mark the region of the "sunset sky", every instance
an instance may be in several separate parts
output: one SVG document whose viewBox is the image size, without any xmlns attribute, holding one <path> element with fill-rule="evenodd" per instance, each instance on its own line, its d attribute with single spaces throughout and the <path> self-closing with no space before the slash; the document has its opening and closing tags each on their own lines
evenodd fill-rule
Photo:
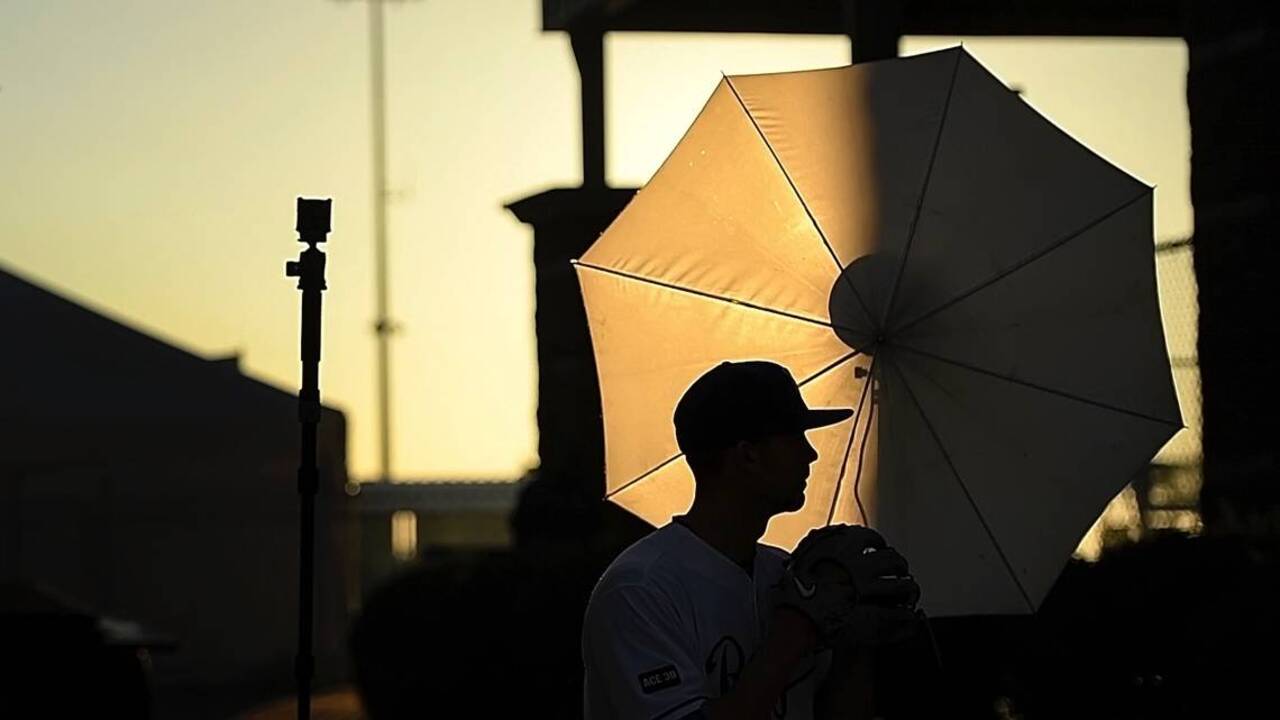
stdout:
<svg viewBox="0 0 1280 720">
<path fill-rule="evenodd" d="M 367 11 L 364 2 L 328 0 L 112 0 L 6 0 L 0 7 L 0 266 L 204 357 L 240 354 L 242 370 L 293 393 L 298 381 L 298 293 L 282 266 L 299 251 L 293 230 L 295 196 L 334 197 L 321 386 L 325 401 L 347 412 L 352 476 L 367 479 L 377 471 L 372 219 Z M 404 327 L 393 343 L 394 476 L 398 478 L 514 478 L 537 463 L 531 233 L 501 205 L 549 187 L 576 185 L 580 178 L 577 76 L 567 36 L 540 32 L 538 0 L 421 0 L 387 4 L 387 68 L 392 316 Z M 968 51 L 1065 130 L 1157 189 L 1157 240 L 1191 234 L 1185 45 L 1179 41 L 965 39 Z M 667 36 L 613 35 L 606 43 L 608 178 L 619 187 L 640 185 L 654 171 L 724 74 L 844 65 L 850 52 L 845 38 Z M 957 44 L 958 38 L 908 38 L 903 54 Z"/>
</svg>

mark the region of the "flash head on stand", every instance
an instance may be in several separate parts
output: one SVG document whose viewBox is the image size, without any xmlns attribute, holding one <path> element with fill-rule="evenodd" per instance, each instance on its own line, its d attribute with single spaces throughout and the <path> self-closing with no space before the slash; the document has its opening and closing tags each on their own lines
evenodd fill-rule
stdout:
<svg viewBox="0 0 1280 720">
<path fill-rule="evenodd" d="M 301 242 L 314 243 L 325 242 L 331 227 L 330 223 L 332 203 L 332 199 L 318 199 L 297 197 L 296 228 Z"/>
</svg>

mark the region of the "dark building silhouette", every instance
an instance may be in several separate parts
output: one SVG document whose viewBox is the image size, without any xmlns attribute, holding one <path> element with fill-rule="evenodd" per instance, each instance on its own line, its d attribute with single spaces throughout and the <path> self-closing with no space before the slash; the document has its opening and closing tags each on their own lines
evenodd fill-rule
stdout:
<svg viewBox="0 0 1280 720">
<path fill-rule="evenodd" d="M 1209 529 L 1280 534 L 1280 478 L 1274 429 L 1266 419 L 1275 415 L 1278 399 L 1271 350 L 1277 343 L 1273 286 L 1280 259 L 1280 186 L 1275 169 L 1280 161 L 1280 100 L 1269 89 L 1280 64 L 1280 12 L 1270 3 L 1229 2 L 1225 3 L 1185 3 L 1182 20 L 1190 50 L 1187 90 L 1191 127 L 1191 191 L 1195 212 L 1194 256 L 1200 306 L 1198 352 L 1202 378 L 1204 425 L 1204 481 L 1201 497 L 1202 514 Z"/>
<path fill-rule="evenodd" d="M 358 536 L 352 549 L 358 550 L 360 595 L 366 597 L 408 565 L 441 553 L 502 551 L 513 545 L 509 517 L 523 483 L 519 480 L 495 479 L 433 480 L 420 481 L 368 482 L 359 485 L 359 492 L 348 502 L 354 520 L 358 525 Z"/>
<path fill-rule="evenodd" d="M 517 541 L 545 543 L 557 538 L 566 543 L 587 543 L 602 522 L 613 527 L 609 530 L 633 536 L 643 530 L 643 524 L 613 506 L 604 506 L 604 444 L 599 386 L 584 307 L 570 260 L 579 257 L 622 209 L 635 191 L 593 186 L 545 191 L 507 206 L 522 221 L 534 227 L 535 317 L 538 368 L 538 421 L 540 466 L 535 477 L 524 489 L 513 519 Z"/>
<path fill-rule="evenodd" d="M 240 374 L 233 359 L 208 360 L 173 347 L 6 271 L 0 269 L 0 320 L 5 338 L 0 373 L 0 580 L 48 587 L 106 616 L 128 618 L 174 640 L 175 649 L 154 655 L 154 682 L 161 717 L 220 717 L 246 706 L 251 700 L 291 689 L 297 628 L 298 498 L 295 485 L 300 446 L 296 396 Z M 345 420 L 340 412 L 326 408 L 318 431 L 322 489 L 318 500 L 316 653 L 322 681 L 340 673 L 348 602 L 344 556 Z"/>
</svg>

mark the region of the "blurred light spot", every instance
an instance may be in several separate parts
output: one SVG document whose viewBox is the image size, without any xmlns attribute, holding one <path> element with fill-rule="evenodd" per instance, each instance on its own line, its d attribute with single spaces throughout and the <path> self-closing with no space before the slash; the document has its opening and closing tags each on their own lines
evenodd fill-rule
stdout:
<svg viewBox="0 0 1280 720">
<path fill-rule="evenodd" d="M 401 510 L 393 513 L 391 517 L 391 543 L 393 556 L 400 561 L 405 561 L 413 559 L 417 553 L 418 533 L 416 512 L 408 510 Z"/>
</svg>

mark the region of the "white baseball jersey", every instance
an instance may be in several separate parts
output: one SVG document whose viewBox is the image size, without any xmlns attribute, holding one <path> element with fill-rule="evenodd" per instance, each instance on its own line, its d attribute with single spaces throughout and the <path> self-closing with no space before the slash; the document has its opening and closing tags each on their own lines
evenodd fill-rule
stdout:
<svg viewBox="0 0 1280 720">
<path fill-rule="evenodd" d="M 615 558 L 594 589 L 584 618 L 582 649 L 585 668 L 584 707 L 586 720 L 674 720 L 693 713 L 706 702 L 729 692 L 766 635 L 769 612 L 769 587 L 781 578 L 787 554 L 778 548 L 758 544 L 752 575 L 675 521 L 647 535 Z M 774 707 L 773 717 L 779 720 L 811 720 L 816 687 L 825 676 L 831 655 L 826 652 L 804 660 Z"/>
</svg>

